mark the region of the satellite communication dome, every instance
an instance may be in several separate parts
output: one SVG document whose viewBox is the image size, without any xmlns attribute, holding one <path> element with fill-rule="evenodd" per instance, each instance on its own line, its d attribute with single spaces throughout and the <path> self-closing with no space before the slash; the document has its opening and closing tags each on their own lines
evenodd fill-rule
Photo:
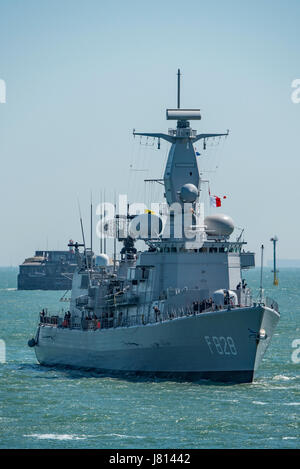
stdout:
<svg viewBox="0 0 300 469">
<path fill-rule="evenodd" d="M 190 183 L 187 183 L 181 187 L 180 194 L 180 198 L 183 202 L 194 203 L 198 196 L 198 190 L 196 186 Z"/>
<path fill-rule="evenodd" d="M 214 292 L 212 296 L 213 301 L 216 305 L 220 305 L 223 306 L 224 304 L 225 295 L 227 294 L 228 296 L 230 306 L 231 305 L 235 305 L 235 307 L 238 303 L 238 300 L 237 295 L 234 291 L 230 290 L 220 289 Z"/>
<path fill-rule="evenodd" d="M 162 231 L 163 225 L 162 220 L 159 216 L 152 213 L 144 213 L 146 214 L 141 214 L 134 217 L 131 222 L 129 226 L 129 234 L 131 238 L 136 239 L 151 239 L 158 238 Z"/>
<path fill-rule="evenodd" d="M 232 233 L 234 229 L 234 223 L 231 217 L 227 215 L 223 214 L 215 214 L 208 216 L 204 219 L 204 223 L 206 226 L 205 230 L 208 236 L 214 237 L 229 237 Z"/>
<path fill-rule="evenodd" d="M 105 267 L 109 265 L 109 258 L 107 254 L 102 253 L 101 252 L 99 256 L 98 254 L 95 258 L 95 265 L 99 267 Z"/>
</svg>

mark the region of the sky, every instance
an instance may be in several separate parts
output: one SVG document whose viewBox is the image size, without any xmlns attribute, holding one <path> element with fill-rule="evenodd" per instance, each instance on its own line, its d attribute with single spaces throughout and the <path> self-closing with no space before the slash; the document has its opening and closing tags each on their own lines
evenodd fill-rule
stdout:
<svg viewBox="0 0 300 469">
<path fill-rule="evenodd" d="M 287 259 L 300 258 L 299 176 L 300 172 L 299 141 L 300 105 L 292 102 L 292 81 L 300 77 L 300 33 L 299 26 L 300 4 L 299 0 L 264 0 L 160 1 L 42 0 L 0 0 L 0 79 L 6 83 L 6 103 L 0 103 L 0 265 L 17 265 L 39 249 L 65 249 L 69 239 L 81 241 L 78 207 L 79 201 L 85 226 L 88 233 L 90 194 L 95 205 L 99 200 L 101 191 L 105 190 L 107 200 L 113 200 L 114 193 L 128 194 L 129 200 L 137 202 L 159 196 L 159 189 L 142 181 L 146 177 L 161 178 L 169 145 L 164 141 L 160 150 L 133 138 L 132 131 L 165 132 L 171 125 L 165 118 L 165 109 L 176 107 L 176 74 L 179 67 L 182 73 L 181 106 L 201 109 L 202 119 L 192 125 L 200 132 L 223 132 L 230 128 L 229 138 L 204 150 L 199 144 L 199 167 L 216 195 L 227 195 L 220 210 L 233 217 L 236 227 L 243 228 L 248 249 L 256 251 L 258 264 L 260 244 L 264 243 L 266 259 L 272 258 L 271 236 L 278 235 L 278 256 Z"/>
</svg>

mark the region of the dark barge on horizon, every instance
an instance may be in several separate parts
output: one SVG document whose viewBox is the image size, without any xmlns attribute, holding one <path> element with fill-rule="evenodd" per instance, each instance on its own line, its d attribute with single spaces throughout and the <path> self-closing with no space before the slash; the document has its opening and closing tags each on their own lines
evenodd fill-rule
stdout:
<svg viewBox="0 0 300 469">
<path fill-rule="evenodd" d="M 19 267 L 19 272 L 17 280 L 17 286 L 18 290 L 71 290 L 73 274 L 77 266 L 76 259 L 74 251 L 71 249 L 69 250 L 41 250 L 35 251 L 35 255 L 26 259 Z"/>
</svg>

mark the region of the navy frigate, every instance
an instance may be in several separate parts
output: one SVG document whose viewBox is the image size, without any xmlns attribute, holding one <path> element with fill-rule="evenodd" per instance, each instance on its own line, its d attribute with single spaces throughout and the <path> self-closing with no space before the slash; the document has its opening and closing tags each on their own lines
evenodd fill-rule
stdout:
<svg viewBox="0 0 300 469">
<path fill-rule="evenodd" d="M 262 295 L 255 301 L 243 277 L 243 271 L 254 266 L 254 253 L 245 251 L 245 242 L 239 237 L 232 239 L 234 223 L 228 215 L 217 213 L 204 217 L 204 205 L 201 199 L 201 187 L 203 183 L 194 146 L 195 142 L 228 135 L 228 131 L 224 133 L 198 133 L 190 127 L 190 121 L 201 120 L 200 109 L 181 109 L 180 104 L 180 72 L 178 71 L 177 109 L 166 110 L 166 119 L 177 121 L 177 126 L 166 133 L 134 132 L 134 135 L 157 138 L 171 143 L 163 179 L 158 181 L 164 186 L 165 203 L 161 204 L 156 212 L 151 210 L 136 215 L 129 213 L 115 214 L 111 223 L 105 221 L 103 230 L 113 230 L 113 236 L 123 243 L 119 258 L 115 255 L 113 262 L 104 254 L 97 256 L 83 244 L 74 243 L 78 266 L 73 276 L 70 309 L 62 318 L 59 314 L 51 315 L 43 310 L 35 337 L 29 341 L 40 364 L 54 366 L 59 365 L 100 370 L 105 373 L 122 373 L 194 380 L 207 379 L 222 382 L 251 382 L 269 344 L 280 316 L 277 303 Z M 138 252 L 135 244 L 138 239 L 144 241 L 146 248 Z"/>
</svg>

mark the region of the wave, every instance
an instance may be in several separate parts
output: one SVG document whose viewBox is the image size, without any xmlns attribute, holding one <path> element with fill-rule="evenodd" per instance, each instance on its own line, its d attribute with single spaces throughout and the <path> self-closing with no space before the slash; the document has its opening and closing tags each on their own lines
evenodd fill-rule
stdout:
<svg viewBox="0 0 300 469">
<path fill-rule="evenodd" d="M 87 438 L 84 436 L 80 437 L 75 435 L 67 434 L 30 434 L 28 435 L 24 435 L 22 436 L 27 437 L 41 439 L 60 440 L 83 440 Z"/>
</svg>

